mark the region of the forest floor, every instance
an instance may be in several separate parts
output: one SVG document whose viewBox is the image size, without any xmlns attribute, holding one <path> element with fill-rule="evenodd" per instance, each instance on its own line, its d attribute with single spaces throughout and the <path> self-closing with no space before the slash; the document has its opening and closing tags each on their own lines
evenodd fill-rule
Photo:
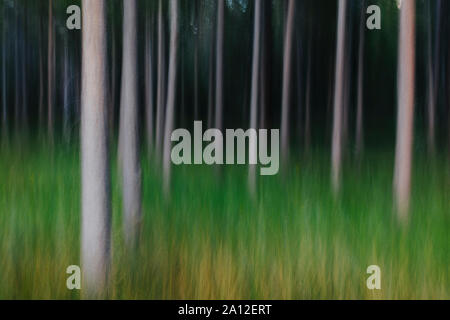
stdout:
<svg viewBox="0 0 450 320">
<path fill-rule="evenodd" d="M 251 200 L 246 189 L 247 173 L 245 166 L 223 167 L 221 171 L 200 166 L 174 167 L 171 200 L 165 201 L 161 191 L 159 172 L 148 158 L 142 158 L 143 194 L 143 220 L 138 249 L 132 254 L 124 248 L 121 230 L 121 199 L 115 160 L 112 166 L 112 204 L 113 214 L 111 283 L 107 298 L 116 299 L 426 299 L 450 299 L 450 163 L 443 155 L 430 162 L 419 154 L 415 157 L 410 219 L 407 226 L 399 226 L 392 208 L 393 152 L 373 152 L 367 151 L 361 165 L 350 163 L 344 168 L 342 193 L 336 199 L 330 192 L 329 156 L 327 152 L 316 151 L 307 159 L 296 158 L 288 169 L 274 177 L 259 177 L 259 192 L 257 200 Z M 0 299 L 80 299 L 80 292 L 66 289 L 66 267 L 80 264 L 80 171 L 78 147 L 56 146 L 51 150 L 40 143 L 30 142 L 0 149 Z M 366 286 L 368 265 L 378 265 L 381 269 L 381 290 L 369 290 Z"/>
</svg>

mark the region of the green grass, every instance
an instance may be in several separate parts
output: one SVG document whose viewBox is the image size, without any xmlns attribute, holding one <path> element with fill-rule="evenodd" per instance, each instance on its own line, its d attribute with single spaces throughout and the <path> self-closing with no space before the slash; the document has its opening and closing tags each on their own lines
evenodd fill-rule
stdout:
<svg viewBox="0 0 450 320">
<path fill-rule="evenodd" d="M 114 160 L 112 193 L 113 209 L 113 256 L 108 299 L 279 299 L 450 299 L 450 293 L 450 166 L 447 158 L 438 157 L 430 163 L 421 154 L 415 158 L 410 219 L 406 228 L 399 225 L 392 210 L 392 188 L 393 154 L 389 151 L 368 152 L 360 166 L 348 162 L 343 175 L 343 189 L 340 197 L 334 198 L 330 192 L 328 151 L 315 151 L 309 159 L 296 159 L 284 173 L 274 177 L 260 177 L 258 201 L 251 200 L 246 190 L 247 172 L 245 167 L 224 167 L 222 171 L 205 167 L 187 166 L 174 168 L 171 202 L 164 201 L 159 173 L 148 159 L 143 159 L 143 221 L 139 248 L 134 254 L 125 249 L 121 232 L 121 199 Z M 52 151 L 39 142 L 0 149 L 0 299 L 80 299 L 80 292 L 66 289 L 66 266 L 80 263 L 80 172 L 78 146 L 56 146 Z M 369 291 L 366 287 L 366 268 L 373 264 L 380 265 L 382 274 L 382 290 Z"/>
</svg>

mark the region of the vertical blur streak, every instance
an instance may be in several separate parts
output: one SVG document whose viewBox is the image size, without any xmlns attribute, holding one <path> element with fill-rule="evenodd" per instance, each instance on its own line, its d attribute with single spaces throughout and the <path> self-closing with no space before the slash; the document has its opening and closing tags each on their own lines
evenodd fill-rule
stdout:
<svg viewBox="0 0 450 320">
<path fill-rule="evenodd" d="M 400 11 L 399 46 L 398 59 L 398 95 L 397 136 L 395 162 L 395 170 L 394 187 L 396 206 L 398 217 L 401 222 L 406 222 L 409 208 L 410 189 L 413 135 L 414 107 L 415 64 L 415 0 L 403 1 Z"/>
<path fill-rule="evenodd" d="M 53 77 L 53 70 L 54 60 L 53 53 L 54 55 L 53 40 L 53 0 L 49 0 L 49 6 L 48 37 L 48 72 L 47 77 L 48 75 L 48 97 L 47 95 L 48 103 L 48 134 L 50 142 L 52 144 L 53 136 L 53 94 L 54 90 Z"/>
<path fill-rule="evenodd" d="M 164 139 L 164 152 L 163 156 L 164 186 L 165 195 L 168 196 L 169 194 L 171 166 L 171 135 L 174 127 L 175 111 L 176 81 L 177 83 L 177 62 L 178 40 L 178 0 L 171 0 L 170 4 L 171 22 L 170 47 L 169 70 L 166 113 Z"/>
<path fill-rule="evenodd" d="M 217 15 L 217 27 L 216 50 L 216 100 L 215 125 L 217 129 L 222 129 L 223 121 L 222 113 L 223 111 L 223 53 L 224 31 L 224 0 L 218 0 Z"/>
<path fill-rule="evenodd" d="M 427 6 L 428 15 L 427 32 L 427 67 L 427 89 L 428 93 L 427 110 L 427 118 L 428 122 L 427 133 L 427 138 L 428 150 L 431 156 L 432 154 L 433 156 L 435 149 L 435 93 L 436 93 L 434 88 L 435 84 L 433 65 L 432 38 L 432 24 L 431 5 L 430 1 Z"/>
<path fill-rule="evenodd" d="M 364 92 L 364 55 L 365 33 L 365 0 L 363 3 L 360 14 L 359 46 L 358 51 L 358 58 L 357 93 L 357 104 L 356 127 L 356 135 L 355 149 L 356 157 L 360 159 L 361 154 L 363 149 L 363 114 Z"/>
<path fill-rule="evenodd" d="M 163 26 L 162 4 L 162 0 L 159 0 L 158 17 L 158 51 L 157 84 L 157 100 L 156 123 L 156 151 L 158 156 L 162 155 L 161 154 L 162 145 L 163 123 L 164 110 L 163 101 L 163 84 L 164 78 L 163 74 L 164 70 L 163 63 L 163 56 L 164 52 L 163 48 L 164 44 L 163 33 L 164 35 Z"/>
<path fill-rule="evenodd" d="M 2 131 L 1 133 L 4 139 L 7 132 L 7 98 L 6 75 L 6 53 L 7 40 L 6 42 L 7 32 L 6 28 L 7 24 L 7 20 L 6 22 L 7 17 L 6 6 L 4 6 L 2 14 L 3 14 L 3 35 L 2 40 L 3 38 L 2 49 L 2 120 L 1 118 L 2 124 Z"/>
<path fill-rule="evenodd" d="M 250 117 L 250 128 L 257 129 L 258 111 L 258 91 L 260 63 L 259 62 L 260 57 L 261 23 L 261 0 L 255 0 L 254 32 L 252 72 Z M 249 190 L 252 196 L 254 196 L 256 192 L 256 166 L 251 164 L 252 160 L 249 160 L 249 177 L 248 175 Z M 256 141 L 249 139 L 249 159 L 254 159 L 256 164 L 257 154 L 257 146 Z"/>
<path fill-rule="evenodd" d="M 340 188 L 341 163 L 342 153 L 342 121 L 343 105 L 344 83 L 345 37 L 346 27 L 345 18 L 346 16 L 347 0 L 341 0 L 339 3 L 337 34 L 337 41 L 335 73 L 335 82 L 334 103 L 333 120 L 332 143 L 332 182 L 333 190 L 336 194 Z"/>
<path fill-rule="evenodd" d="M 138 109 L 137 86 L 137 5 L 136 0 L 125 0 L 124 5 L 123 32 L 123 52 L 122 73 L 121 92 L 120 115 L 120 140 L 121 164 L 123 204 L 124 234 L 126 243 L 128 247 L 134 247 L 137 240 L 141 217 L 141 173 L 139 153 L 138 130 Z"/>
<path fill-rule="evenodd" d="M 288 156 L 289 140 L 289 116 L 290 94 L 291 67 L 292 47 L 294 22 L 295 0 L 289 0 L 288 6 L 287 19 L 285 31 L 284 45 L 283 68 L 282 101 L 281 130 L 282 157 L 282 161 L 285 162 Z"/>
<path fill-rule="evenodd" d="M 82 105 L 81 138 L 82 184 L 82 248 L 83 288 L 86 298 L 100 297 L 105 291 L 110 259 L 110 182 L 107 143 L 107 119 L 106 44 L 105 11 L 105 0 L 83 0 L 82 5 L 83 15 L 82 38 Z"/>
</svg>

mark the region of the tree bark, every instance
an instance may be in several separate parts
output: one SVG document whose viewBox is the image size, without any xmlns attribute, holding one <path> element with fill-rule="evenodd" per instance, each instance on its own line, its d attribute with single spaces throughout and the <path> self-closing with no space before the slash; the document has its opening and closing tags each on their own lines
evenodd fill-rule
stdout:
<svg viewBox="0 0 450 320">
<path fill-rule="evenodd" d="M 138 234 L 141 217 L 141 172 L 139 154 L 138 131 L 138 109 L 137 86 L 137 7 L 136 0 L 126 0 L 124 4 L 123 29 L 123 50 L 122 73 L 121 94 L 120 119 L 121 123 L 120 127 L 121 145 L 122 180 L 124 235 L 126 244 L 130 249 L 137 244 Z"/>
<path fill-rule="evenodd" d="M 250 128 L 257 129 L 258 115 L 258 91 L 260 66 L 261 22 L 261 0 L 255 0 L 255 10 L 254 25 L 253 46 L 252 71 L 251 93 L 250 112 Z M 250 160 L 249 167 L 248 183 L 250 194 L 255 197 L 256 191 L 256 165 L 252 165 Z M 249 141 L 249 159 L 257 159 L 257 143 L 251 139 Z"/>
<path fill-rule="evenodd" d="M 8 130 L 7 127 L 8 123 L 7 92 L 7 73 L 6 56 L 7 52 L 6 48 L 8 44 L 7 40 L 7 30 L 6 26 L 8 25 L 7 20 L 7 15 L 6 6 L 4 6 L 3 11 L 4 20 L 3 23 L 3 30 L 2 53 L 2 133 L 2 137 L 5 142 L 7 135 Z"/>
<path fill-rule="evenodd" d="M 344 84 L 345 42 L 346 25 L 345 20 L 347 8 L 347 0 L 340 0 L 339 5 L 337 27 L 337 43 L 336 54 L 335 77 L 334 103 L 333 114 L 332 148 L 332 182 L 333 190 L 336 194 L 340 188 L 340 184 L 342 149 L 342 131 L 343 109 L 344 88 Z"/>
<path fill-rule="evenodd" d="M 436 102 L 435 95 L 435 82 L 433 66 L 432 37 L 433 37 L 432 28 L 431 2 L 428 2 L 428 19 L 429 21 L 427 25 L 427 68 L 427 89 L 428 93 L 427 98 L 427 139 L 428 151 L 430 155 L 433 155 L 435 150 L 435 106 Z M 436 39 L 438 42 L 438 37 Z"/>
<path fill-rule="evenodd" d="M 49 8 L 48 33 L 48 75 L 47 73 L 48 79 L 48 93 L 47 97 L 48 101 L 48 135 L 50 143 L 54 142 L 53 141 L 54 113 L 53 107 L 54 97 L 54 83 L 53 79 L 54 71 L 54 42 L 53 35 L 54 37 L 53 26 L 53 0 L 49 0 Z"/>
<path fill-rule="evenodd" d="M 397 137 L 395 162 L 394 194 L 398 216 L 400 222 L 405 222 L 408 216 L 410 195 L 412 156 L 413 136 L 414 106 L 415 65 L 415 0 L 403 1 L 400 11 L 399 44 L 398 61 L 398 94 Z"/>
<path fill-rule="evenodd" d="M 82 38 L 82 111 L 81 131 L 82 191 L 82 249 L 83 289 L 88 298 L 100 297 L 105 292 L 110 261 L 110 244 L 111 240 L 110 229 L 111 221 L 109 164 L 108 160 L 107 115 L 106 44 L 105 0 L 83 0 L 82 5 L 83 15 Z"/>
<path fill-rule="evenodd" d="M 164 175 L 164 187 L 165 195 L 169 196 L 170 189 L 171 167 L 171 136 L 174 125 L 175 101 L 176 97 L 177 67 L 178 41 L 178 0 L 170 0 L 171 25 L 170 44 L 169 73 L 168 83 L 167 100 L 165 124 L 164 141 L 163 169 Z"/>
<path fill-rule="evenodd" d="M 158 64 L 157 71 L 158 75 L 157 92 L 157 102 L 156 125 L 156 148 L 158 156 L 161 156 L 162 146 L 163 129 L 164 113 L 164 85 L 163 83 L 165 79 L 164 75 L 165 69 L 164 64 L 164 47 L 165 43 L 164 38 L 164 24 L 162 10 L 162 0 L 159 1 L 158 18 Z"/>
<path fill-rule="evenodd" d="M 311 109 L 311 87 L 312 75 L 311 77 L 312 69 L 312 48 L 313 44 L 312 38 L 312 34 L 309 35 L 308 48 L 307 68 L 306 85 L 305 110 L 305 121 L 304 128 L 305 132 L 304 137 L 304 149 L 305 155 L 308 155 L 310 151 L 311 135 L 311 115 L 310 117 Z M 312 33 L 312 28 L 310 28 L 309 32 Z"/>
<path fill-rule="evenodd" d="M 154 105 L 153 101 L 154 97 L 153 90 L 153 46 L 150 27 L 151 28 L 150 24 L 147 24 L 146 29 L 145 69 L 145 83 L 146 91 L 145 89 L 146 108 L 145 106 L 146 114 L 146 122 L 147 144 L 148 152 L 152 152 L 154 145 L 154 123 L 153 125 L 154 117 Z"/>
<path fill-rule="evenodd" d="M 282 142 L 281 140 L 282 156 L 282 161 L 285 162 L 288 160 L 289 152 L 289 118 L 290 96 L 291 67 L 292 53 L 292 47 L 294 24 L 295 0 L 288 0 L 287 19 L 285 30 L 284 47 L 283 68 L 282 101 L 281 130 Z"/>
<path fill-rule="evenodd" d="M 364 24 L 365 20 L 365 0 L 362 6 L 360 18 L 359 46 L 358 51 L 358 68 L 357 91 L 357 105 L 356 126 L 356 130 L 355 153 L 357 158 L 360 157 L 363 150 L 364 143 L 363 136 L 363 115 L 364 93 L 364 52 L 365 32 L 365 28 Z"/>
<path fill-rule="evenodd" d="M 216 49 L 216 79 L 215 102 L 216 106 L 215 115 L 215 127 L 220 130 L 222 129 L 223 121 L 223 54 L 224 32 L 224 0 L 218 0 L 217 15 L 217 26 Z"/>
</svg>

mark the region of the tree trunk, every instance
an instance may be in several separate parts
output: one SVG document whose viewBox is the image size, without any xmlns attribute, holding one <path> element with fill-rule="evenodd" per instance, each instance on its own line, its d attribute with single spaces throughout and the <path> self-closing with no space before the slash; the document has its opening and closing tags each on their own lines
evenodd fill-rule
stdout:
<svg viewBox="0 0 450 320">
<path fill-rule="evenodd" d="M 63 76 L 63 132 L 64 139 L 67 143 L 70 139 L 69 124 L 69 120 L 70 122 L 69 115 L 69 56 L 68 41 L 67 36 L 64 41 L 64 62 L 63 69 L 64 67 Z"/>
<path fill-rule="evenodd" d="M 210 40 L 209 56 L 208 77 L 208 128 L 212 128 L 213 125 L 214 111 L 213 105 L 214 101 L 214 64 L 215 48 L 214 44 L 215 34 L 214 30 L 211 31 Z"/>
<path fill-rule="evenodd" d="M 222 129 L 223 121 L 223 53 L 224 31 L 224 0 L 218 0 L 217 15 L 217 26 L 216 49 L 216 80 L 215 101 L 216 107 L 215 114 L 215 127 L 220 130 Z"/>
<path fill-rule="evenodd" d="M 260 49 L 261 37 L 261 0 L 255 0 L 255 10 L 254 25 L 253 46 L 252 71 L 251 93 L 250 112 L 250 128 L 257 129 L 258 115 L 258 92 L 260 64 L 260 55 L 261 47 Z M 248 181 L 250 194 L 255 197 L 256 191 L 256 165 L 251 165 L 252 161 L 249 160 L 249 170 Z M 249 139 L 249 159 L 257 159 L 257 143 L 251 139 Z"/>
<path fill-rule="evenodd" d="M 312 69 L 312 42 L 313 44 L 312 38 L 312 34 L 309 35 L 308 48 L 307 68 L 306 85 L 305 110 L 305 121 L 304 128 L 305 132 L 304 137 L 304 149 L 305 155 L 308 155 L 310 151 L 311 135 L 311 115 L 310 117 L 311 109 L 311 87 L 312 75 L 311 77 Z M 312 33 L 312 28 L 310 28 L 309 32 Z"/>
<path fill-rule="evenodd" d="M 54 42 L 53 35 L 54 37 L 53 26 L 53 0 L 49 0 L 49 9 L 48 32 L 48 75 L 47 73 L 48 79 L 48 93 L 47 97 L 48 101 L 48 135 L 50 143 L 54 142 L 53 141 L 54 112 L 53 108 L 54 96 L 54 83 L 53 79 L 54 71 Z"/>
<path fill-rule="evenodd" d="M 115 127 L 116 102 L 117 72 L 117 68 L 116 61 L 117 59 L 116 54 L 117 56 L 116 49 L 117 51 L 115 24 L 115 7 L 112 3 L 112 8 L 113 12 L 112 12 L 111 39 L 111 74 L 110 103 L 109 120 L 108 118 L 109 124 L 109 128 L 111 137 L 114 137 Z"/>
<path fill-rule="evenodd" d="M 82 110 L 81 133 L 82 189 L 82 247 L 83 289 L 88 298 L 99 297 L 105 292 L 110 261 L 110 244 L 111 240 L 110 229 L 111 219 L 110 196 L 110 182 L 108 157 L 107 118 L 106 45 L 105 0 L 83 0 L 82 5 L 83 11 L 82 44 Z"/>
<path fill-rule="evenodd" d="M 3 15 L 4 19 L 3 24 L 2 59 L 2 126 L 2 133 L 1 131 L 3 141 L 6 141 L 8 131 L 7 127 L 8 123 L 7 94 L 7 71 L 6 56 L 7 52 L 6 47 L 8 43 L 6 39 L 7 39 L 7 31 L 6 26 L 8 25 L 7 21 L 7 17 L 6 6 L 4 6 L 3 11 Z"/>
<path fill-rule="evenodd" d="M 39 45 L 38 43 L 39 49 L 39 109 L 38 114 L 39 128 L 40 130 L 43 126 L 44 122 L 44 63 L 43 58 L 44 60 L 43 48 L 42 37 L 43 31 L 42 20 L 40 17 L 39 28 Z"/>
<path fill-rule="evenodd" d="M 429 1 L 428 6 L 428 19 L 429 21 L 427 25 L 428 32 L 427 37 L 427 89 L 428 93 L 427 98 L 427 119 L 428 123 L 427 130 L 427 141 L 429 154 L 433 156 L 435 149 L 435 102 L 436 104 L 434 82 L 435 81 L 433 69 L 432 35 L 433 37 L 432 29 L 432 25 L 431 4 Z"/>
<path fill-rule="evenodd" d="M 121 123 L 120 128 L 121 145 L 122 181 L 124 233 L 125 241 L 128 247 L 134 247 L 137 242 L 139 228 L 141 217 L 141 174 L 139 154 L 138 131 L 138 111 L 137 88 L 137 9 L 136 0 L 128 0 L 124 2 L 123 31 L 123 52 L 121 93 L 120 118 Z"/>
<path fill-rule="evenodd" d="M 19 56 L 20 58 L 19 51 L 19 40 L 21 35 L 19 32 L 19 14 L 15 12 L 16 16 L 16 27 L 14 43 L 15 48 L 14 49 L 14 63 L 15 83 L 15 87 L 14 92 L 15 90 L 14 111 L 14 133 L 16 137 L 20 131 L 19 125 L 20 115 L 20 79 Z"/>
<path fill-rule="evenodd" d="M 345 42 L 346 22 L 345 21 L 347 5 L 347 0 L 339 0 L 339 6 L 337 32 L 337 42 L 336 55 L 335 76 L 334 104 L 333 117 L 332 146 L 332 182 L 333 190 L 336 194 L 340 188 L 340 184 L 342 149 L 342 131 L 343 109 L 344 84 Z"/>
<path fill-rule="evenodd" d="M 146 114 L 146 122 L 147 144 L 148 152 L 152 152 L 153 148 L 154 138 L 154 124 L 153 126 L 154 116 L 153 111 L 154 107 L 153 98 L 154 98 L 153 91 L 153 50 L 152 52 L 153 45 L 151 37 L 151 28 L 150 24 L 147 24 L 146 29 L 145 69 L 145 83 L 146 91 L 145 89 L 146 108 L 145 106 Z"/>
<path fill-rule="evenodd" d="M 171 167 L 171 135 L 173 130 L 174 124 L 175 103 L 176 95 L 177 64 L 178 44 L 178 0 L 170 0 L 171 25 L 170 32 L 170 50 L 168 83 L 167 100 L 165 124 L 164 141 L 163 167 L 164 179 L 164 191 L 166 196 L 169 196 L 170 189 Z"/>
<path fill-rule="evenodd" d="M 282 101 L 281 130 L 282 142 L 281 140 L 282 156 L 282 161 L 286 162 L 288 160 L 289 152 L 289 118 L 290 96 L 291 67 L 292 53 L 292 47 L 294 24 L 294 18 L 295 4 L 296 0 L 289 0 L 288 4 L 287 19 L 285 30 L 284 47 L 283 68 Z"/>
<path fill-rule="evenodd" d="M 195 10 L 194 16 L 195 18 L 194 52 L 194 80 L 194 120 L 200 120 L 199 113 L 199 103 L 198 80 L 199 58 L 199 34 L 200 30 L 199 21 L 199 5 L 198 0 L 194 0 L 195 2 L 194 6 Z"/>
<path fill-rule="evenodd" d="M 22 96 L 21 119 L 21 130 L 22 134 L 27 132 L 28 111 L 27 76 L 27 68 L 26 70 L 27 62 L 27 51 L 26 44 L 27 46 L 26 33 L 26 27 L 28 22 L 27 17 L 27 9 L 28 8 L 24 7 L 24 17 L 22 25 L 23 27 L 23 32 L 21 40 L 21 56 L 22 64 L 21 62 L 22 84 Z"/>
<path fill-rule="evenodd" d="M 398 94 L 397 137 L 395 161 L 395 170 L 394 187 L 396 206 L 399 220 L 403 222 L 407 221 L 409 206 L 412 157 L 413 135 L 414 107 L 415 64 L 415 0 L 403 1 L 400 11 L 399 44 L 398 61 Z"/>
<path fill-rule="evenodd" d="M 363 139 L 363 115 L 364 93 L 364 52 L 365 32 L 365 28 L 364 24 L 365 20 L 365 2 L 363 2 L 360 18 L 359 44 L 358 53 L 358 68 L 357 91 L 357 104 L 356 127 L 356 132 L 355 153 L 357 158 L 360 158 L 364 146 Z"/>
<path fill-rule="evenodd" d="M 163 64 L 164 62 L 164 47 L 165 43 L 164 38 L 164 24 L 162 10 L 162 0 L 159 1 L 158 18 L 158 64 L 157 71 L 158 75 L 157 94 L 157 102 L 156 125 L 156 148 L 158 156 L 161 156 L 162 144 L 163 129 L 164 113 L 164 76 L 165 68 Z"/>
</svg>

